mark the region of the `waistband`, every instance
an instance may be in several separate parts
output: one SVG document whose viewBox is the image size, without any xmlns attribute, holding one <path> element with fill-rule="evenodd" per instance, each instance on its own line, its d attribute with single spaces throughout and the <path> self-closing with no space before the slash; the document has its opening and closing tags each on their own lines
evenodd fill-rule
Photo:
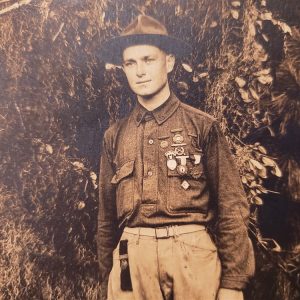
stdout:
<svg viewBox="0 0 300 300">
<path fill-rule="evenodd" d="M 148 227 L 126 227 L 124 228 L 124 232 L 138 235 L 143 236 L 156 237 L 157 239 L 162 238 L 166 238 L 182 234 L 205 230 L 206 226 L 198 224 L 187 224 L 185 225 L 175 225 L 160 227 L 154 227 L 156 228 Z"/>
</svg>

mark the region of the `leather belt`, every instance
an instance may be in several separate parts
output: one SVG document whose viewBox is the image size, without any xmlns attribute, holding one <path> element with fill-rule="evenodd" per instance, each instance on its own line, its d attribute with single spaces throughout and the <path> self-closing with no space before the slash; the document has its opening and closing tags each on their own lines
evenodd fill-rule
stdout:
<svg viewBox="0 0 300 300">
<path fill-rule="evenodd" d="M 148 227 L 126 227 L 124 228 L 124 232 L 138 235 L 143 236 L 156 237 L 157 239 L 170 237 L 187 233 L 190 233 L 198 231 L 204 230 L 207 228 L 203 225 L 197 224 L 188 224 L 186 225 L 175 225 L 160 227 L 154 227 L 156 228 Z"/>
</svg>

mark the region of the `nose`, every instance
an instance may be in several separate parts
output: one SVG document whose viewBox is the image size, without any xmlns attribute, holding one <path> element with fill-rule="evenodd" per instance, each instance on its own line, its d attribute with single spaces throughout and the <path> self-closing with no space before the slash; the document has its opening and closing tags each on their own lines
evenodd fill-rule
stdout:
<svg viewBox="0 0 300 300">
<path fill-rule="evenodd" d="M 145 75 L 145 67 L 143 62 L 138 62 L 136 66 L 136 75 L 139 77 L 143 77 L 141 76 Z"/>
</svg>

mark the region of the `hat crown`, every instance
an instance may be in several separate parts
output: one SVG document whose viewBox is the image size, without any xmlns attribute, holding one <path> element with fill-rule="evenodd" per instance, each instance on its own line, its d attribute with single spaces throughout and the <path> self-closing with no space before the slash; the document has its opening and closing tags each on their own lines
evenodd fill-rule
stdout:
<svg viewBox="0 0 300 300">
<path fill-rule="evenodd" d="M 149 16 L 143 15 L 139 15 L 136 19 L 125 28 L 121 34 L 121 36 L 135 35 L 140 34 L 149 34 L 164 35 L 168 35 L 167 28 L 166 30 L 165 26 L 155 19 Z"/>
</svg>

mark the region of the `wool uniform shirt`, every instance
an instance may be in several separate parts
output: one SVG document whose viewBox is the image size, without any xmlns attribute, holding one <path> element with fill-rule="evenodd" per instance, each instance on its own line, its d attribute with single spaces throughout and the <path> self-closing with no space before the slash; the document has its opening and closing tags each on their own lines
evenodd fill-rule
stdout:
<svg viewBox="0 0 300 300">
<path fill-rule="evenodd" d="M 99 188 L 100 192 L 97 241 L 101 281 L 106 281 L 112 266 L 112 252 L 118 241 L 118 229 L 125 227 L 158 227 L 177 224 L 199 224 L 208 225 L 212 223 L 216 229 L 217 245 L 222 267 L 221 288 L 242 289 L 254 272 L 254 259 L 253 250 L 247 231 L 249 212 L 248 203 L 232 156 L 225 138 L 216 120 L 207 114 L 180 102 L 172 92 L 168 100 L 152 112 L 148 111 L 138 103 L 129 116 L 114 124 L 105 132 L 100 165 L 100 179 Z"/>
</svg>

